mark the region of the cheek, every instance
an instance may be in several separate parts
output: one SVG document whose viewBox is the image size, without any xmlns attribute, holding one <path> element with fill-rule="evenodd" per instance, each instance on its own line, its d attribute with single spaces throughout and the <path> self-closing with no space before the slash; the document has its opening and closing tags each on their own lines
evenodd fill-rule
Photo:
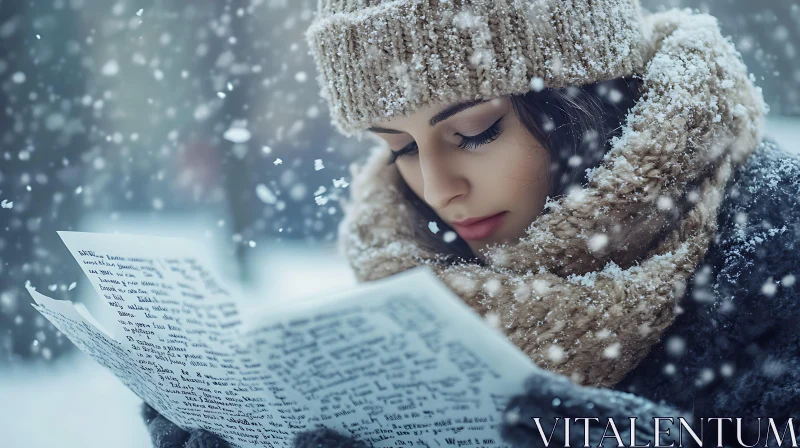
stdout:
<svg viewBox="0 0 800 448">
<path fill-rule="evenodd" d="M 407 163 L 397 162 L 396 165 L 399 172 L 405 182 L 418 197 L 423 198 L 424 188 L 424 184 L 421 172 L 418 166 L 411 163 Z"/>
<path fill-rule="evenodd" d="M 485 177 L 490 178 L 482 183 L 512 204 L 523 203 L 538 203 L 539 196 L 546 196 L 548 181 L 548 159 L 546 150 L 539 145 L 537 141 L 525 133 L 510 131 L 506 137 L 497 142 L 500 146 L 488 157 L 484 160 L 480 171 Z"/>
<path fill-rule="evenodd" d="M 525 131 L 522 132 L 512 132 L 501 142 L 502 146 L 491 157 L 487 157 L 481 168 L 484 179 L 481 184 L 486 194 L 481 196 L 495 202 L 494 209 L 506 209 L 512 212 L 502 234 L 497 236 L 503 241 L 512 241 L 525 236 L 525 231 L 542 211 L 549 191 L 549 157 L 547 151 Z"/>
</svg>

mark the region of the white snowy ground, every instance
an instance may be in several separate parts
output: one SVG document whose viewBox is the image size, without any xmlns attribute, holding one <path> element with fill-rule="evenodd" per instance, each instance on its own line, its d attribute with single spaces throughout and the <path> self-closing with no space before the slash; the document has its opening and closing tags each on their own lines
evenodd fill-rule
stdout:
<svg viewBox="0 0 800 448">
<path fill-rule="evenodd" d="M 140 448 L 149 446 L 147 434 L 138 414 L 140 400 L 112 375 L 85 355 L 77 352 L 49 364 L 46 369 L 34 367 L 0 367 L 0 432 L 5 448 Z M 314 248 L 283 243 L 273 246 L 260 245 L 253 252 L 254 277 L 259 280 L 247 295 L 247 306 L 262 306 L 266 303 L 287 300 L 320 292 L 337 290 L 353 285 L 354 280 L 344 260 L 337 256 L 332 246 Z M 149 226 L 126 219 L 112 228 L 102 219 L 88 221 L 81 229 L 89 231 L 118 231 L 134 233 L 150 232 L 165 235 L 178 235 L 199 241 L 204 239 L 204 233 L 216 224 L 212 217 L 205 219 L 195 217 L 177 219 L 166 228 Z M 800 120 L 773 116 L 769 122 L 767 134 L 775 139 L 787 150 L 800 153 Z M 221 273 L 229 263 L 219 257 Z M 84 288 L 82 294 L 94 294 Z M 253 291 L 263 291 L 258 297 Z M 93 310 L 90 302 L 86 305 Z"/>
</svg>

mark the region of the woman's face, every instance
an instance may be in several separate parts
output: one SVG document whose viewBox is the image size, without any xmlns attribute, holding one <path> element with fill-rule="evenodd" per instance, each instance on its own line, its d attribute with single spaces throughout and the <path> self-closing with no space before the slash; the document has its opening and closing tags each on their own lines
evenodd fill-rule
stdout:
<svg viewBox="0 0 800 448">
<path fill-rule="evenodd" d="M 388 143 L 401 176 L 413 191 L 467 242 L 476 256 L 481 256 L 479 250 L 491 243 L 514 243 L 524 236 L 526 229 L 542 211 L 548 194 L 549 176 L 549 156 L 546 150 L 525 128 L 514 113 L 510 98 L 506 97 L 485 101 L 478 101 L 429 107 L 403 117 L 396 117 L 376 124 L 369 129 Z M 474 224 L 458 225 L 458 221 L 497 215 L 501 216 Z"/>
</svg>

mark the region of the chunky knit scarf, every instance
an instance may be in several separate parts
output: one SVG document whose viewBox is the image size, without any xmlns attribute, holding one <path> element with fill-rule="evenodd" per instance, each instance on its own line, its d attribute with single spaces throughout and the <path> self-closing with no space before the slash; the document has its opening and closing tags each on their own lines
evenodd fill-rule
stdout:
<svg viewBox="0 0 800 448">
<path fill-rule="evenodd" d="M 413 236 L 413 222 L 423 219 L 401 194 L 403 181 L 394 165 L 386 165 L 387 148 L 375 148 L 363 166 L 352 165 L 351 197 L 343 201 L 345 216 L 339 227 L 339 250 L 347 257 L 359 281 L 376 280 L 420 265 L 428 265 L 436 275 L 478 313 L 494 320 L 511 341 L 543 368 L 567 375 L 578 384 L 609 387 L 620 381 L 644 356 L 674 320 L 688 282 L 714 238 L 723 190 L 733 170 L 744 162 L 759 142 L 766 108 L 759 88 L 754 86 L 733 44 L 721 36 L 716 19 L 707 15 L 676 10 L 644 16 L 645 40 L 643 51 L 642 96 L 627 115 L 621 135 L 615 138 L 600 164 L 589 172 L 587 185 L 567 195 L 548 200 L 543 213 L 526 229 L 527 235 L 514 244 L 492 245 L 485 252 L 486 265 L 465 262 L 450 266 Z"/>
</svg>

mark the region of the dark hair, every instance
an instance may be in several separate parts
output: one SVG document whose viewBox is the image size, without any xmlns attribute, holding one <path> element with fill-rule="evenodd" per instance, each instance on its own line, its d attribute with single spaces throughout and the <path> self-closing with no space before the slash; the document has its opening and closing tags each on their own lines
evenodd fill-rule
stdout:
<svg viewBox="0 0 800 448">
<path fill-rule="evenodd" d="M 610 147 L 611 139 L 619 134 L 628 111 L 639 98 L 640 81 L 633 77 L 615 79 L 574 87 L 544 89 L 510 97 L 515 114 L 526 129 L 548 151 L 550 162 L 550 182 L 548 196 L 552 199 L 564 195 L 571 187 L 586 185 L 587 169 L 597 166 Z M 460 236 L 448 244 L 442 237 L 446 231 L 454 231 L 422 200 L 404 182 L 403 195 L 423 218 L 412 224 L 415 234 L 422 243 L 439 254 L 445 254 L 441 260 L 450 265 L 465 261 L 484 265 Z M 427 226 L 432 220 L 440 224 L 440 232 L 433 234 Z"/>
</svg>

